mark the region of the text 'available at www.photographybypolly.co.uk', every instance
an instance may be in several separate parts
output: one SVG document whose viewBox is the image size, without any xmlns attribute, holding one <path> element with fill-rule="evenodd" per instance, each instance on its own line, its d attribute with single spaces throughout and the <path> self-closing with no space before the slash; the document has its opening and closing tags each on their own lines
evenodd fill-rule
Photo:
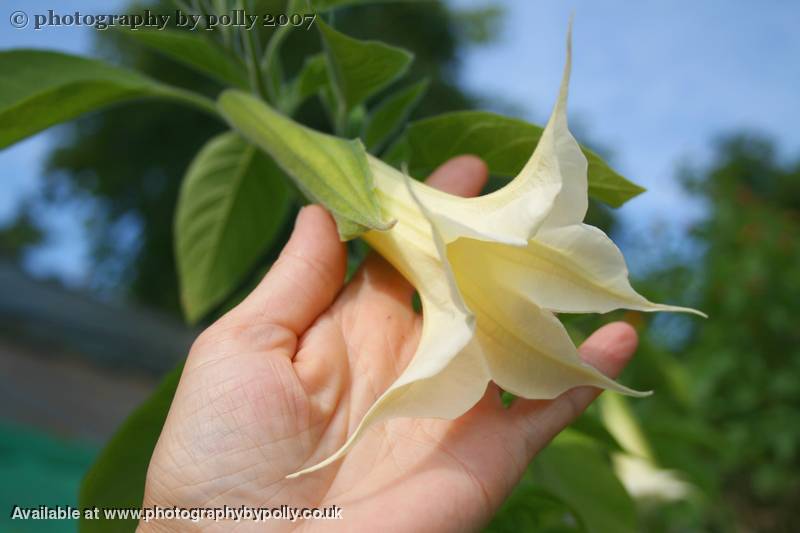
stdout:
<svg viewBox="0 0 800 533">
<path fill-rule="evenodd" d="M 148 522 L 155 521 L 187 521 L 195 523 L 206 521 L 220 522 L 225 521 L 237 522 L 250 521 L 254 522 L 316 520 L 342 520 L 342 508 L 336 505 L 324 507 L 297 507 L 286 505 L 266 507 L 232 506 L 224 505 L 220 507 L 199 507 L 189 508 L 152 506 L 140 508 L 130 508 L 96 507 L 78 508 L 70 506 L 50 506 L 24 507 L 14 505 L 10 514 L 11 520 L 132 520 Z"/>
</svg>

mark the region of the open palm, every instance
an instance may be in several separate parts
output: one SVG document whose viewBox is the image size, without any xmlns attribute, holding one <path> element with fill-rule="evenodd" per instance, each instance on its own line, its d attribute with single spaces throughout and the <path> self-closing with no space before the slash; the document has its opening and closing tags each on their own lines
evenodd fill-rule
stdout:
<svg viewBox="0 0 800 533">
<path fill-rule="evenodd" d="M 342 509 L 342 521 L 200 522 L 165 522 L 141 524 L 141 529 L 265 530 L 315 529 L 357 531 L 470 531 L 486 523 L 515 485 L 532 457 L 592 401 L 598 391 L 590 388 L 575 389 L 552 401 L 517 400 L 508 410 L 503 407 L 497 386 L 490 384 L 482 400 L 465 415 L 453 421 L 430 419 L 395 419 L 372 427 L 342 460 L 319 471 L 292 480 L 285 476 L 325 459 L 339 448 L 380 394 L 399 376 L 416 350 L 422 319 L 412 308 L 413 289 L 385 260 L 373 254 L 350 283 L 344 286 L 346 255 L 331 217 L 318 205 L 302 209 L 288 245 L 260 285 L 238 306 L 200 335 L 191 351 L 165 425 L 148 470 L 144 505 L 168 507 L 323 507 L 335 505 Z M 581 348 L 582 358 L 612 376 L 619 372 L 636 348 L 636 335 L 629 326 L 616 322 L 597 331 Z M 486 165 L 474 157 L 464 156 L 452 160 L 436 171 L 428 183 L 449 192 L 466 196 L 477 194 L 487 179 Z"/>
</svg>

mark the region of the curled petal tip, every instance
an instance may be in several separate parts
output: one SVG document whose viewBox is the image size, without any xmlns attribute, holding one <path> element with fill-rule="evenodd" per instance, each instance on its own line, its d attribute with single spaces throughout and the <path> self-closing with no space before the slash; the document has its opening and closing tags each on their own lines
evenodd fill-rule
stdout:
<svg viewBox="0 0 800 533">
<path fill-rule="evenodd" d="M 565 107 L 567 98 L 572 66 L 572 39 L 573 17 L 571 14 L 568 26 L 566 40 L 566 55 L 559 96 L 559 104 Z"/>
<path fill-rule="evenodd" d="M 616 386 L 612 387 L 604 387 L 608 390 L 622 394 L 626 396 L 634 397 L 639 398 L 649 397 L 653 394 L 653 390 L 643 391 L 639 391 L 620 384 L 612 380 L 611 382 Z"/>
<path fill-rule="evenodd" d="M 686 307 L 666 305 L 659 305 L 652 311 L 674 312 L 678 312 L 692 314 L 699 316 L 706 319 L 709 318 L 707 314 L 701 311 L 692 308 Z"/>
<path fill-rule="evenodd" d="M 352 446 L 355 441 L 360 435 L 360 431 L 361 427 L 359 426 L 356 431 L 340 449 L 328 458 L 316 464 L 285 476 L 285 479 L 294 479 L 321 469 L 329 465 L 343 457 Z"/>
<path fill-rule="evenodd" d="M 568 24 L 566 42 L 567 52 L 571 55 L 572 40 L 574 21 L 575 15 L 573 10 L 569 15 Z"/>
<path fill-rule="evenodd" d="M 705 319 L 708 319 L 709 317 L 707 314 L 701 311 L 695 309 L 689 308 L 683 308 L 681 309 L 684 313 L 685 312 L 699 316 Z"/>
</svg>

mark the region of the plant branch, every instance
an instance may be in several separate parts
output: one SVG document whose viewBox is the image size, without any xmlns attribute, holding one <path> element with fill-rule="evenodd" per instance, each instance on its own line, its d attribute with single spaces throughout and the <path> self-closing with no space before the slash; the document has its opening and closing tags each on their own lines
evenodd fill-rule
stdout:
<svg viewBox="0 0 800 533">
<path fill-rule="evenodd" d="M 283 82 L 280 62 L 279 51 L 282 44 L 293 27 L 287 25 L 279 27 L 274 31 L 267 45 L 265 53 L 262 59 L 261 66 L 262 70 L 266 73 L 269 81 L 267 85 L 267 89 L 273 101 L 277 101 L 280 84 Z"/>
<path fill-rule="evenodd" d="M 220 118 L 215 102 L 208 98 L 197 93 L 176 87 L 161 84 L 158 87 L 156 95 L 184 103 L 213 115 L 215 117 Z"/>
<path fill-rule="evenodd" d="M 255 31 L 249 31 L 245 29 L 241 31 L 241 39 L 246 56 L 251 88 L 257 95 L 269 102 L 272 103 L 272 99 L 266 88 L 261 74 L 260 67 L 261 58 L 260 57 L 260 48 Z M 239 6 L 243 9 L 244 3 L 239 1 Z"/>
</svg>

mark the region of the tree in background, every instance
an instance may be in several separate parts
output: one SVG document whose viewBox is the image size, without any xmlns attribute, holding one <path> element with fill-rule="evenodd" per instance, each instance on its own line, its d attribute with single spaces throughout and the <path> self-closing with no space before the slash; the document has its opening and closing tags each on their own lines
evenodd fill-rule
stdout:
<svg viewBox="0 0 800 533">
<path fill-rule="evenodd" d="M 743 522 L 757 531 L 789 531 L 796 520 L 800 489 L 800 380 L 800 331 L 797 326 L 800 300 L 800 159 L 785 165 L 781 164 L 770 141 L 744 135 L 725 139 L 719 146 L 717 159 L 705 175 L 688 178 L 689 187 L 710 205 L 709 217 L 694 232 L 706 248 L 702 265 L 703 282 L 697 303 L 714 318 L 694 331 L 685 346 L 685 363 L 691 379 L 693 401 L 701 417 L 718 433 L 722 446 L 717 450 L 722 477 L 722 489 Z"/>
<path fill-rule="evenodd" d="M 709 320 L 693 324 L 677 316 L 670 316 L 646 336 L 627 378 L 639 387 L 657 390 L 657 395 L 634 406 L 662 465 L 683 471 L 705 495 L 696 508 L 674 507 L 668 520 L 663 507 L 649 519 L 650 531 L 677 531 L 681 524 L 701 530 L 792 531 L 800 498 L 800 363 L 800 336 L 795 319 L 800 311 L 800 189 L 800 160 L 782 164 L 771 141 L 749 134 L 728 136 L 717 144 L 716 157 L 709 167 L 684 172 L 687 190 L 707 204 L 707 216 L 692 231 L 700 252 L 649 274 L 644 282 L 650 295 L 685 294 L 684 300 L 708 313 Z"/>
<path fill-rule="evenodd" d="M 22 255 L 32 248 L 40 244 L 44 238 L 43 231 L 36 222 L 32 220 L 30 214 L 26 208 L 20 210 L 19 215 L 12 220 L 7 225 L 0 229 L 0 259 L 5 259 L 14 262 L 19 261 Z"/>
</svg>

